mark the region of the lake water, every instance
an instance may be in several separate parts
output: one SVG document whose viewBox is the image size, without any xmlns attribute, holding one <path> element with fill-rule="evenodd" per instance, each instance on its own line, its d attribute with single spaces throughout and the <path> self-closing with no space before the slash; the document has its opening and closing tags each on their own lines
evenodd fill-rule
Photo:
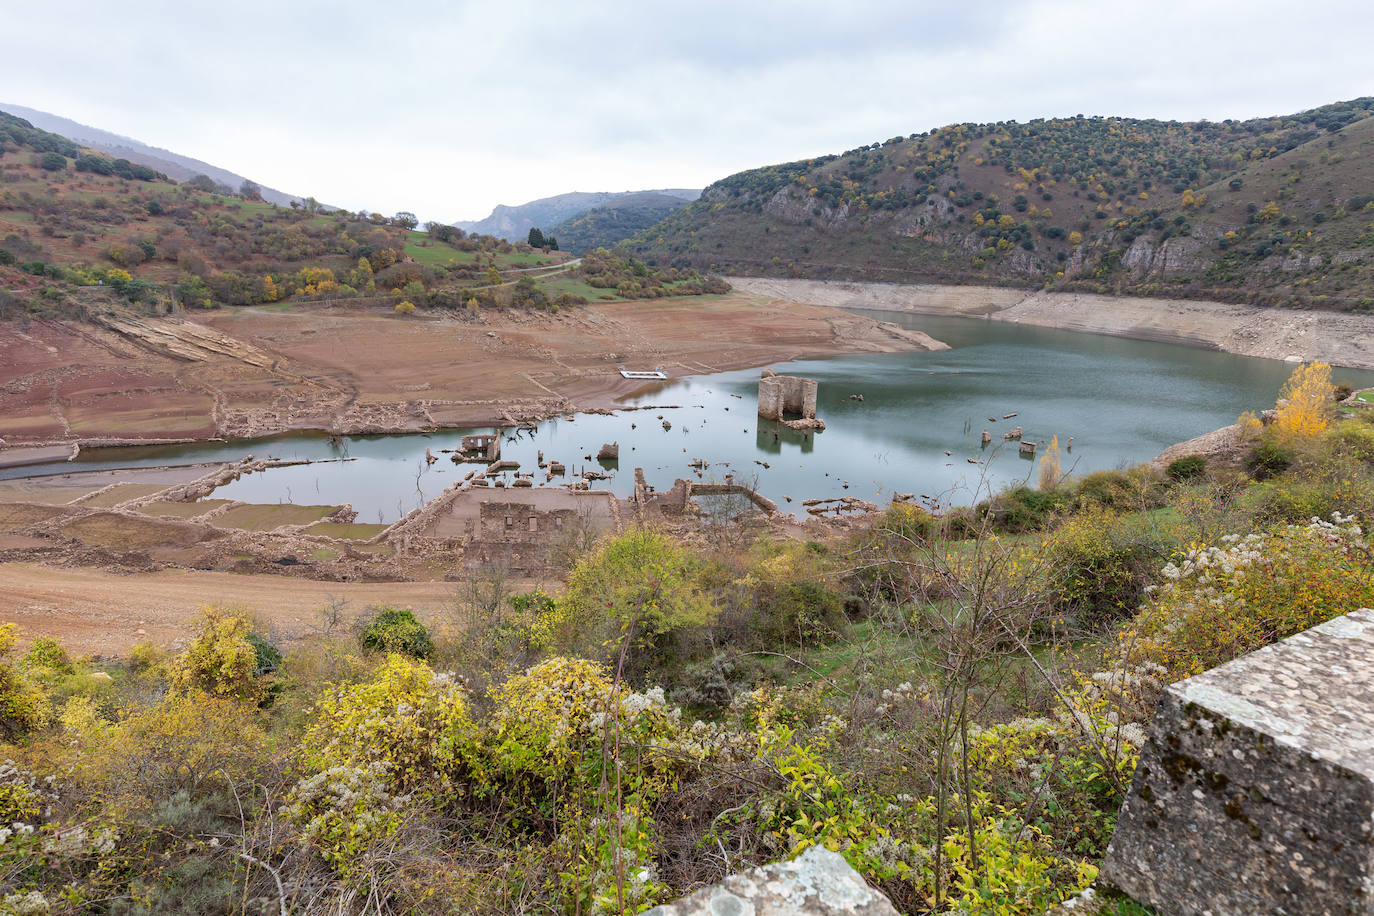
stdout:
<svg viewBox="0 0 1374 916">
<path fill-rule="evenodd" d="M 968 504 L 1007 484 L 1035 475 L 1035 462 L 1018 458 L 1015 442 L 1004 443 L 1000 433 L 1019 424 L 1027 441 L 1074 443 L 1062 456 L 1062 467 L 1081 473 L 1145 462 L 1168 446 L 1232 422 L 1242 411 L 1269 408 L 1293 365 L 1173 345 L 983 321 L 874 312 L 871 316 L 927 332 L 954 348 L 942 352 L 850 356 L 776 364 L 774 370 L 819 380 L 818 415 L 828 424 L 824 432 L 796 432 L 756 417 L 757 369 L 677 380 L 626 399 L 624 404 L 677 406 L 549 420 L 503 444 L 502 455 L 533 471 L 538 451 L 576 471 L 600 467 L 593 457 L 604 442 L 618 441 L 621 458 L 610 479 L 593 484 L 627 496 L 633 491 L 633 468 L 642 466 L 649 484 L 666 490 L 675 478 L 693 476 L 692 459 L 710 462 L 701 480 L 734 479 L 754 484 L 784 510 L 800 515 L 803 498 L 851 496 L 882 502 L 894 492 L 926 494 L 948 504 Z M 248 453 L 286 458 L 350 457 L 353 461 L 275 469 L 247 476 L 217 491 L 214 496 L 261 503 L 353 504 L 360 522 L 392 521 L 441 492 L 476 465 L 454 465 L 439 449 L 456 447 L 462 434 L 480 429 L 417 435 L 347 437 L 336 443 L 318 435 L 295 435 L 253 442 L 87 451 L 77 463 L 10 470 L 7 477 L 102 468 L 235 460 Z M 1335 376 L 1358 386 L 1374 385 L 1374 373 L 1337 370 Z M 980 433 L 987 427 L 995 437 L 992 447 L 980 449 Z M 423 461 L 426 446 L 441 458 L 434 466 Z"/>
</svg>

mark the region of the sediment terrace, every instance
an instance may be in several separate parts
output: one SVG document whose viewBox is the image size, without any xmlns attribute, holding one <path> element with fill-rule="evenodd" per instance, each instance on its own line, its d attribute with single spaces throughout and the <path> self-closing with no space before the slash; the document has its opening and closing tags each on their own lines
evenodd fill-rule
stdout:
<svg viewBox="0 0 1374 916">
<path fill-rule="evenodd" d="M 923 284 L 901 284 L 735 277 L 730 281 L 736 289 L 795 303 L 842 308 L 855 308 L 983 319 L 1205 347 L 1246 356 L 1295 361 L 1320 360 L 1348 368 L 1374 369 L 1374 315 L 1363 313 L 1302 311 L 1195 300 L 1030 291 L 1009 288 Z"/>
<path fill-rule="evenodd" d="M 775 302 L 746 293 L 696 299 L 598 303 L 553 313 L 516 311 L 485 313 L 478 321 L 439 313 L 405 318 L 378 309 L 296 306 L 287 311 L 224 310 L 168 319 L 108 318 L 98 325 L 46 320 L 0 323 L 0 447 L 255 437 L 311 428 L 341 434 L 408 432 L 429 428 L 512 423 L 588 408 L 605 408 L 645 383 L 622 378 L 617 366 L 662 367 L 671 377 L 707 373 L 817 355 L 933 349 L 944 346 L 925 335 L 834 309 Z"/>
</svg>

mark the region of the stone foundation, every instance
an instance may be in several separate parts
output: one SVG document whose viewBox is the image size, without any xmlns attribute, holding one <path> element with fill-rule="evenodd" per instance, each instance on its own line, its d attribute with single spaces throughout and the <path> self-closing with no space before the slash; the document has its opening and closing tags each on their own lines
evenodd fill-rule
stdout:
<svg viewBox="0 0 1374 916">
<path fill-rule="evenodd" d="M 1149 731 L 1149 737 L 1099 879 L 1156 908 L 1162 916 L 1250 916 L 1254 914 L 1374 914 L 1374 611 L 1362 609 L 1169 687 Z"/>
</svg>

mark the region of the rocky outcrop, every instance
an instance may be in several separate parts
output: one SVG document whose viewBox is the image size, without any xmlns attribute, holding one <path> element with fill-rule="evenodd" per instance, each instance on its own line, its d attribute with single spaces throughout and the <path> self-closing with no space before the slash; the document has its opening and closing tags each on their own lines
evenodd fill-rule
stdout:
<svg viewBox="0 0 1374 916">
<path fill-rule="evenodd" d="M 792 861 L 768 865 L 728 877 L 716 886 L 699 891 L 686 898 L 645 911 L 644 916 L 896 916 L 897 911 L 883 894 L 869 886 L 841 855 L 821 847 L 812 847 Z"/>
<path fill-rule="evenodd" d="M 1374 682 L 1374 610 L 1361 609 L 1169 687 L 1155 717 L 1099 879 L 1168 916 L 1248 916 L 1259 913 L 1366 915 L 1374 911 Z"/>
</svg>

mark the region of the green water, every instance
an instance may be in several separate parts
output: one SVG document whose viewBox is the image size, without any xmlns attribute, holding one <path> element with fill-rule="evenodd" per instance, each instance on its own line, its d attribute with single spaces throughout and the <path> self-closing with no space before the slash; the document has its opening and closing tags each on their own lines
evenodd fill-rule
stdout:
<svg viewBox="0 0 1374 916">
<path fill-rule="evenodd" d="M 503 444 L 503 455 L 533 471 L 538 451 L 576 471 L 600 466 L 592 459 L 603 442 L 618 441 L 621 458 L 610 479 L 597 484 L 625 496 L 633 490 L 633 467 L 643 466 L 649 483 L 665 490 L 678 477 L 692 476 L 691 459 L 711 462 L 699 479 L 746 481 L 796 515 L 802 498 L 851 496 L 880 501 L 896 491 L 923 494 L 946 504 L 967 504 L 1006 484 L 1034 477 L 1035 463 L 1018 457 L 1014 442 L 1005 447 L 1000 433 L 1020 424 L 1027 441 L 1075 440 L 1061 463 L 1078 474 L 1150 460 L 1167 446 L 1232 422 L 1241 411 L 1271 407 L 1292 365 L 1172 345 L 966 319 L 870 313 L 927 332 L 954 348 L 941 352 L 850 356 L 776 364 L 778 373 L 804 375 L 819 380 L 818 414 L 828 425 L 823 433 L 798 433 L 756 418 L 757 369 L 681 379 L 626 399 L 625 405 L 675 405 L 659 409 L 549 420 Z M 336 444 L 318 435 L 290 436 L 257 442 L 88 452 L 76 465 L 11 470 L 12 474 L 235 459 L 249 453 L 287 458 L 350 457 L 353 461 L 276 469 L 242 478 L 214 496 L 263 503 L 353 504 L 362 522 L 391 521 L 433 497 L 475 466 L 452 464 L 446 457 L 430 467 L 423 460 L 425 449 L 454 448 L 464 430 L 431 434 L 347 438 Z M 1374 373 L 1338 370 L 1335 377 L 1358 386 L 1374 385 Z M 993 432 L 993 448 L 979 448 L 982 429 Z"/>
</svg>

